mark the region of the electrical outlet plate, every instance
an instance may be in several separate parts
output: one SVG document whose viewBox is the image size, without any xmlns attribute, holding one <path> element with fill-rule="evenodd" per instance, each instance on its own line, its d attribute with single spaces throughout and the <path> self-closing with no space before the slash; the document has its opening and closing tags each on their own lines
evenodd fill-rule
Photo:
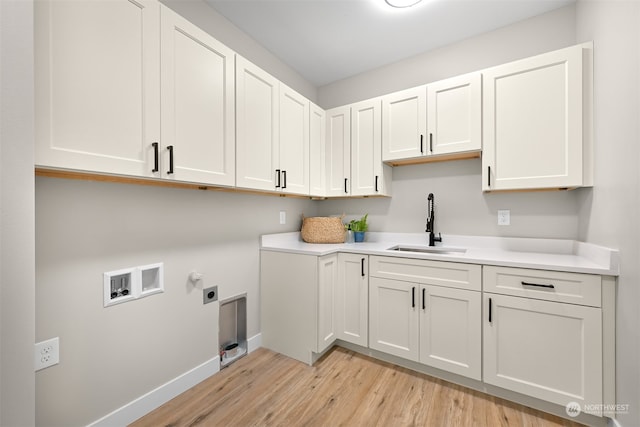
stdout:
<svg viewBox="0 0 640 427">
<path fill-rule="evenodd" d="M 203 304 L 207 304 L 218 300 L 218 293 L 217 286 L 213 286 L 205 289 L 203 289 Z"/>
<path fill-rule="evenodd" d="M 34 361 L 35 371 L 37 371 L 59 363 L 59 338 L 57 337 L 37 343 L 35 345 Z"/>
<path fill-rule="evenodd" d="M 286 211 L 280 211 L 279 216 L 279 221 L 280 225 L 285 225 L 286 223 Z"/>
<path fill-rule="evenodd" d="M 510 225 L 510 210 L 498 210 L 498 225 Z"/>
</svg>

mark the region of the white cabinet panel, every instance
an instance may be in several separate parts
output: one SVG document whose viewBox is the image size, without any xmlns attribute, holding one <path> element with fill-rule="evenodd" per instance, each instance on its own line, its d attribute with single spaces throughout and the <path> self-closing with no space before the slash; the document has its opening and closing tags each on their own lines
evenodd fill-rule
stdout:
<svg viewBox="0 0 640 427">
<path fill-rule="evenodd" d="M 370 334 L 369 343 L 370 348 L 411 360 L 418 361 L 418 354 L 419 327 L 418 320 L 419 312 L 417 307 L 418 289 L 418 284 L 372 277 L 369 284 L 370 288 L 369 327 Z"/>
<path fill-rule="evenodd" d="M 325 110 L 312 103 L 310 105 L 310 139 L 309 143 L 310 147 L 310 196 L 324 197 L 326 194 L 326 172 L 325 167 L 326 163 L 325 158 L 326 154 L 325 145 Z"/>
<path fill-rule="evenodd" d="M 202 183 L 231 186 L 235 184 L 235 132 L 234 53 L 209 35 L 169 9 L 163 6 L 161 39 L 162 55 L 162 153 L 161 176 L 165 178 Z"/>
<path fill-rule="evenodd" d="M 485 314 L 484 319 L 484 382 L 565 406 L 569 401 L 583 404 L 602 404 L 602 333 L 601 310 L 597 308 L 486 293 L 484 297 Z"/>
<path fill-rule="evenodd" d="M 319 258 L 318 263 L 318 318 L 317 322 L 318 334 L 317 352 L 321 352 L 328 348 L 336 339 L 336 315 L 334 303 L 338 289 L 338 255 L 331 255 Z"/>
<path fill-rule="evenodd" d="M 281 174 L 280 191 L 287 193 L 309 195 L 309 101 L 301 95 L 281 83 L 279 94 L 280 99 L 279 114 L 279 147 L 278 168 Z"/>
<path fill-rule="evenodd" d="M 481 73 L 473 73 L 440 81 L 427 85 L 427 129 L 429 133 L 429 155 L 436 155 L 478 150 L 482 149 L 481 112 L 481 89 Z"/>
<path fill-rule="evenodd" d="M 368 295 L 369 291 L 368 280 L 368 256 L 359 254 L 339 253 L 338 258 L 338 283 L 335 303 L 337 338 L 349 342 L 366 347 L 368 343 Z"/>
<path fill-rule="evenodd" d="M 326 111 L 326 166 L 327 196 L 346 196 L 351 194 L 350 185 L 350 177 L 351 171 L 350 164 L 350 132 L 351 128 L 350 111 L 350 106 L 340 107 Z"/>
<path fill-rule="evenodd" d="M 394 160 L 411 158 L 425 155 L 426 115 L 426 85 L 385 95 L 382 99 L 383 128 L 382 132 L 382 160 L 386 162 Z"/>
<path fill-rule="evenodd" d="M 382 159 L 381 137 L 382 127 L 381 102 L 380 97 L 351 105 L 351 195 L 357 196 L 362 195 L 389 195 L 391 184 L 391 167 L 383 164 Z"/>
<path fill-rule="evenodd" d="M 483 190 L 492 190 L 575 187 L 589 184 L 589 171 L 583 168 L 583 162 L 588 154 L 583 146 L 583 46 L 576 46 L 499 66 L 483 71 L 484 115 Z"/>
<path fill-rule="evenodd" d="M 240 56 L 236 56 L 236 162 L 237 172 L 236 186 L 271 191 L 276 190 L 276 181 L 279 147 L 278 122 L 278 115 L 279 99 L 278 95 L 279 83 L 275 78 Z"/>
<path fill-rule="evenodd" d="M 420 362 L 424 364 L 471 378 L 481 380 L 481 298 L 480 292 L 449 288 L 437 286 L 422 285 L 420 290 L 421 294 L 420 329 Z"/>
<path fill-rule="evenodd" d="M 36 128 L 35 165 L 50 167 L 139 176 L 152 176 L 153 151 L 152 142 L 160 142 L 160 4 L 154 0 L 72 1 L 35 2 Z"/>
</svg>

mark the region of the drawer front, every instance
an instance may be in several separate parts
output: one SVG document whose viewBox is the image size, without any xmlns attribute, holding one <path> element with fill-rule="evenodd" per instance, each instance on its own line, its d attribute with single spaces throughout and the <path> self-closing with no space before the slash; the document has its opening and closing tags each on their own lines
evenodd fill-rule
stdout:
<svg viewBox="0 0 640 427">
<path fill-rule="evenodd" d="M 488 266 L 483 266 L 483 290 L 487 292 L 560 302 L 597 307 L 601 307 L 601 276 L 595 275 L 515 268 Z"/>
<path fill-rule="evenodd" d="M 477 265 L 451 262 L 445 262 L 394 257 L 370 256 L 370 276 L 403 281 L 447 287 L 481 291 L 481 266 Z"/>
</svg>

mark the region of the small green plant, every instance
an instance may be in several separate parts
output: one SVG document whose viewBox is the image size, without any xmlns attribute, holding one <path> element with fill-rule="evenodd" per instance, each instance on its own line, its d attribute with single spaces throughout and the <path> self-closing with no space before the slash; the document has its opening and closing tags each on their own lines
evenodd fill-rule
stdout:
<svg viewBox="0 0 640 427">
<path fill-rule="evenodd" d="M 363 232 L 367 231 L 368 227 L 367 220 L 368 214 L 366 214 L 359 220 L 351 220 L 349 224 L 352 231 L 357 232 Z"/>
</svg>

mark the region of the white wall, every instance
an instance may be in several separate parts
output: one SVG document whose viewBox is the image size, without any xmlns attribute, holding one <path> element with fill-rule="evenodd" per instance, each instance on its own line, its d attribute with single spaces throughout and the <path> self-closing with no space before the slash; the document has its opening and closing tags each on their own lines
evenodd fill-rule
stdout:
<svg viewBox="0 0 640 427">
<path fill-rule="evenodd" d="M 33 357 L 34 351 L 34 296 L 35 290 L 34 263 L 34 236 L 33 143 L 34 139 L 33 120 L 34 116 L 33 93 L 33 23 L 32 2 L 28 0 L 15 1 L 3 0 L 0 4 L 0 426 L 30 426 L 35 424 L 34 414 L 35 396 Z"/>
<path fill-rule="evenodd" d="M 640 272 L 639 228 L 640 208 L 640 178 L 638 164 L 640 157 L 640 4 L 636 1 L 580 1 L 577 6 L 577 19 L 578 41 L 594 40 L 595 136 L 595 184 L 592 191 L 582 193 L 579 202 L 579 221 L 580 239 L 621 249 L 621 274 L 618 281 L 617 316 L 617 403 L 630 404 L 630 414 L 619 414 L 623 426 L 640 426 L 640 290 L 639 286 Z"/>
<path fill-rule="evenodd" d="M 307 81 L 298 73 L 284 63 L 247 34 L 242 31 L 220 14 L 201 0 L 161 0 L 161 2 L 204 30 L 245 58 L 257 65 L 312 101 L 317 102 L 317 94 L 316 87 Z"/>
<path fill-rule="evenodd" d="M 60 336 L 61 364 L 37 373 L 37 425 L 58 426 L 85 425 L 216 356 L 218 351 L 218 303 L 203 305 L 202 288 L 218 284 L 220 300 L 246 292 L 248 308 L 248 337 L 260 333 L 259 310 L 259 234 L 299 230 L 301 212 L 313 213 L 311 200 L 230 193 L 41 178 L 36 179 L 37 288 L 37 340 Z M 164 261 L 166 292 L 103 309 L 102 272 Z M 194 270 L 204 274 L 204 282 L 195 287 L 187 281 L 189 273 Z M 279 225 L 279 210 L 288 212 L 288 225 Z"/>
<path fill-rule="evenodd" d="M 318 103 L 326 109 L 416 86 L 511 61 L 575 44 L 575 19 L 574 6 L 572 5 L 545 14 L 438 49 L 330 84 L 318 88 Z"/>
</svg>

